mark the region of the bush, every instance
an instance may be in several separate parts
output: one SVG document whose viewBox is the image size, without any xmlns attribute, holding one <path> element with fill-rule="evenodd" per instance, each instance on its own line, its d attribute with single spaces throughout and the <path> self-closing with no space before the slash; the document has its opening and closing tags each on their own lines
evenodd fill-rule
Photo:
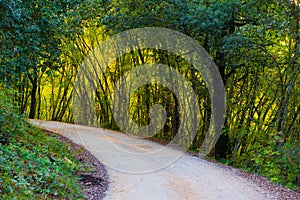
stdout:
<svg viewBox="0 0 300 200">
<path fill-rule="evenodd" d="M 257 173 L 265 177 L 269 178 L 272 182 L 283 185 L 289 189 L 298 190 L 300 185 L 299 179 L 300 169 L 300 145 L 297 139 L 291 142 L 285 142 L 279 150 L 278 149 L 277 141 L 279 141 L 278 137 L 275 134 L 275 137 L 269 139 L 268 142 L 258 141 L 246 152 L 240 157 L 238 158 L 236 166 L 247 170 L 248 171 Z"/>
<path fill-rule="evenodd" d="M 82 167 L 70 151 L 68 145 L 61 143 L 55 136 L 51 137 L 36 129 L 23 119 L 24 118 L 16 113 L 16 106 L 12 101 L 11 94 L 4 90 L 0 90 L 0 95 L 0 182 L 0 199 L 43 199 L 47 198 L 51 199 L 55 198 L 62 199 L 76 199 L 83 198 L 79 181 L 79 178 L 75 175 Z"/>
</svg>

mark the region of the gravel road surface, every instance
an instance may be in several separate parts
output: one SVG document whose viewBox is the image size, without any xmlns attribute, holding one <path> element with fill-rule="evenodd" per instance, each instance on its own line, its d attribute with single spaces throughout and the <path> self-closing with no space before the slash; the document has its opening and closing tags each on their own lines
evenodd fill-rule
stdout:
<svg viewBox="0 0 300 200">
<path fill-rule="evenodd" d="M 52 131 L 60 134 L 71 139 L 73 142 L 83 146 L 88 150 L 107 167 L 110 184 L 105 199 L 114 200 L 166 200 L 170 199 L 175 200 L 259 200 L 277 199 L 267 191 L 260 187 L 250 180 L 238 175 L 228 168 L 212 163 L 200 158 L 189 155 L 177 150 L 146 140 L 129 135 L 104 129 L 50 121 L 31 120 L 32 123 L 44 129 Z"/>
</svg>

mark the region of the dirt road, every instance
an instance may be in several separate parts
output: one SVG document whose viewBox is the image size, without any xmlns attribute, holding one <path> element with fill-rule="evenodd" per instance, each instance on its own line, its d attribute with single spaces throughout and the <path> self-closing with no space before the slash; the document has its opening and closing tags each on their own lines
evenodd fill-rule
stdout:
<svg viewBox="0 0 300 200">
<path fill-rule="evenodd" d="M 145 140 L 140 139 L 132 136 L 99 128 L 76 125 L 56 122 L 32 120 L 32 123 L 41 127 L 61 134 L 69 138 L 87 149 L 107 167 L 110 179 L 110 185 L 106 195 L 105 199 L 118 200 L 166 200 L 170 199 L 175 200 L 257 200 L 263 200 L 274 199 L 268 192 L 257 186 L 252 182 L 237 175 L 231 170 L 216 164 L 211 163 L 202 159 L 188 155 L 176 150 Z"/>
</svg>

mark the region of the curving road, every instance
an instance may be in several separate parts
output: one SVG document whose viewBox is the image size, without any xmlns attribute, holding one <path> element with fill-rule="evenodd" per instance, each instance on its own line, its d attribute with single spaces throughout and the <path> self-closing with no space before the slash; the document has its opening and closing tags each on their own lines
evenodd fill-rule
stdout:
<svg viewBox="0 0 300 200">
<path fill-rule="evenodd" d="M 50 121 L 29 120 L 30 122 L 40 127 L 60 134 L 69 138 L 76 143 L 82 145 L 87 149 L 99 160 L 106 165 L 110 180 L 110 186 L 106 194 L 105 199 L 114 200 L 207 200 L 263 200 L 274 199 L 267 194 L 269 193 L 248 180 L 235 174 L 233 170 L 206 161 L 202 159 L 188 155 L 174 149 L 128 135 L 104 129 Z"/>
</svg>

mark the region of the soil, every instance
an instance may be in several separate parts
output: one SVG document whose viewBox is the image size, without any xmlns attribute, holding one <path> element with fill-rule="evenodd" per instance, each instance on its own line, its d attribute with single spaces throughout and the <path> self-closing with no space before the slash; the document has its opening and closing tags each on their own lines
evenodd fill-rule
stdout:
<svg viewBox="0 0 300 200">
<path fill-rule="evenodd" d="M 77 174 L 80 178 L 80 181 L 83 189 L 83 193 L 86 199 L 91 200 L 100 200 L 104 199 L 106 190 L 107 191 L 109 183 L 108 179 L 109 179 L 107 171 L 102 163 L 97 159 L 88 151 L 84 148 L 77 144 L 76 144 L 69 139 L 57 133 L 52 132 L 48 130 L 40 129 L 44 132 L 49 135 L 55 135 L 61 142 L 68 143 L 70 147 L 72 152 L 81 152 L 79 153 L 75 153 L 75 158 L 85 167 L 84 171 L 89 171 L 87 172 L 81 172 Z M 88 168 L 88 170 L 85 169 Z"/>
</svg>

